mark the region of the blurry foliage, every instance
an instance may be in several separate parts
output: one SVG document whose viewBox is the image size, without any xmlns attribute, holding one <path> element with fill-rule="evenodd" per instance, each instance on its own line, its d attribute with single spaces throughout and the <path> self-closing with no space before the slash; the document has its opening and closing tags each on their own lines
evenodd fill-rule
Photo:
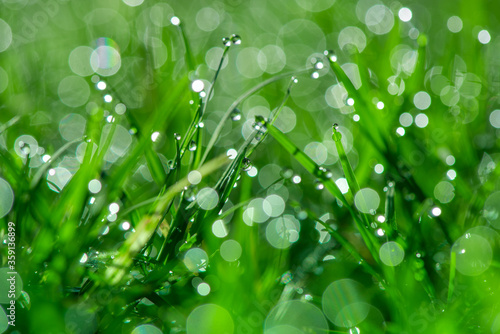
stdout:
<svg viewBox="0 0 500 334">
<path fill-rule="evenodd" d="M 17 333 L 327 333 L 500 333 L 500 306 L 498 302 L 500 222 L 499 144 L 500 130 L 498 54 L 500 50 L 498 4 L 491 1 L 417 1 L 387 2 L 372 0 L 210 1 L 48 1 L 2 0 L 0 4 L 0 233 L 3 239 L 1 267 L 7 267 L 8 222 L 16 223 L 16 267 L 22 284 L 17 294 Z M 8 300 L 2 295 L 0 302 L 5 311 Z M 1 313 L 0 331 L 7 326 Z M 8 289 L 2 277 L 0 290 Z"/>
</svg>

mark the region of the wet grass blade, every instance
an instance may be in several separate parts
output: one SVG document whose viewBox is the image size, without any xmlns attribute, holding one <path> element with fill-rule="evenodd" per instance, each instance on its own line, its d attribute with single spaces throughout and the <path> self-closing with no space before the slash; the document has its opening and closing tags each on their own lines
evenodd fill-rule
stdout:
<svg viewBox="0 0 500 334">
<path fill-rule="evenodd" d="M 452 251 L 451 250 L 450 261 L 450 270 L 448 288 L 447 302 L 450 303 L 453 297 L 455 284 L 456 264 L 456 252 Z"/>
<path fill-rule="evenodd" d="M 370 274 L 378 280 L 382 284 L 385 286 L 385 281 L 375 269 L 369 264 L 366 261 L 350 242 L 346 239 L 338 232 L 329 225 L 322 221 L 316 217 L 310 212 L 308 212 L 311 219 L 320 224 L 324 227 L 329 234 L 347 250 L 360 265 L 364 268 L 366 272 Z"/>
<path fill-rule="evenodd" d="M 239 106 L 242 102 L 253 94 L 270 84 L 280 80 L 284 78 L 289 77 L 303 73 L 311 71 L 312 70 L 307 69 L 281 74 L 266 80 L 250 89 L 235 100 L 226 111 L 215 129 L 202 157 L 201 162 L 202 163 L 206 160 L 210 152 L 218 138 L 222 130 L 225 123 L 230 117 L 233 110 Z"/>
<path fill-rule="evenodd" d="M 54 153 L 47 162 L 42 165 L 37 171 L 33 177 L 30 185 L 30 189 L 34 189 L 39 184 L 40 180 L 47 170 L 57 158 L 61 156 L 66 150 L 74 144 L 78 143 L 83 141 L 83 138 L 79 138 L 69 142 L 65 144 Z"/>
<path fill-rule="evenodd" d="M 22 117 L 17 115 L 12 118 L 4 124 L 0 126 L 0 134 L 1 134 L 10 127 L 18 122 L 21 118 Z"/>
<path fill-rule="evenodd" d="M 323 183 L 324 187 L 346 207 L 350 213 L 364 241 L 375 261 L 379 262 L 380 260 L 378 256 L 378 243 L 374 235 L 370 233 L 366 217 L 362 220 L 357 214 L 351 205 L 349 204 L 340 190 L 333 180 L 325 174 L 322 170 L 316 163 L 289 140 L 284 134 L 271 124 L 267 124 L 266 126 L 269 133 L 286 150 L 310 173 L 319 179 Z"/>
<path fill-rule="evenodd" d="M 350 188 L 352 189 L 353 197 L 360 189 L 360 188 L 355 175 L 341 141 L 342 135 L 338 130 L 338 124 L 333 124 L 333 133 L 332 138 L 334 141 L 339 157 L 341 164 L 343 170 Z"/>
<path fill-rule="evenodd" d="M 187 177 L 182 179 L 167 189 L 166 193 L 158 201 L 153 214 L 144 216 L 139 223 L 133 236 L 127 239 L 120 249 L 118 254 L 113 261 L 112 265 L 107 268 L 104 276 L 106 281 L 113 285 L 121 281 L 137 254 L 144 246 L 151 237 L 163 213 L 169 204 L 173 197 L 183 191 L 185 187 L 190 185 Z M 203 177 L 216 171 L 229 161 L 226 156 L 221 156 L 200 167 L 199 171 Z M 175 240 L 165 240 L 172 242 L 176 244 Z"/>
</svg>

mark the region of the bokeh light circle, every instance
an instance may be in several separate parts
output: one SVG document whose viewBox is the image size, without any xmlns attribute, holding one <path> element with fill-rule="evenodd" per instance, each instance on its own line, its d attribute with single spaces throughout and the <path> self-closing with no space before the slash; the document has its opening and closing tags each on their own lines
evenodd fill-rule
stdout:
<svg viewBox="0 0 500 334">
<path fill-rule="evenodd" d="M 83 105 L 88 101 L 90 94 L 90 89 L 88 83 L 82 77 L 78 76 L 68 76 L 61 80 L 58 87 L 58 95 L 62 103 L 70 107 L 74 108 L 79 107 Z"/>
<path fill-rule="evenodd" d="M 160 329 L 153 325 L 147 324 L 143 324 L 145 325 L 142 325 L 135 327 L 131 334 L 162 334 L 162 332 Z"/>
<path fill-rule="evenodd" d="M 492 262 L 493 252 L 490 244 L 488 240 L 479 235 L 471 233 L 467 233 L 458 239 L 453 245 L 452 250 L 456 255 L 456 269 L 462 274 L 468 276 L 476 276 L 481 274 L 488 269 Z"/>
<path fill-rule="evenodd" d="M 242 253 L 242 248 L 240 244 L 240 243 L 235 240 L 226 240 L 221 244 L 220 251 L 221 256 L 224 260 L 228 262 L 232 262 L 237 261 L 240 257 Z"/>
<path fill-rule="evenodd" d="M 107 45 L 101 45 L 96 48 L 92 53 L 90 59 L 91 66 L 94 72 L 102 76 L 111 76 L 117 73 L 121 66 L 121 57 L 118 51 L 114 47 Z"/>
<path fill-rule="evenodd" d="M 8 49 L 12 42 L 12 30 L 10 26 L 7 22 L 2 19 L 0 19 L 0 52 L 2 52 Z"/>
<path fill-rule="evenodd" d="M 351 279 L 340 279 L 330 284 L 325 290 L 322 297 L 322 305 L 323 311 L 327 318 L 337 326 L 342 327 L 351 327 L 356 325 L 361 322 L 367 317 L 370 310 L 370 305 L 365 302 L 364 295 L 364 289 L 361 284 Z"/>
<path fill-rule="evenodd" d="M 264 325 L 264 333 L 283 333 L 283 327 L 296 329 L 286 333 L 309 333 L 313 328 L 316 333 L 326 333 L 329 329 L 327 321 L 319 308 L 314 305 L 304 301 L 296 300 L 290 300 L 276 305 L 267 315 Z M 274 329 L 278 327 L 282 329 Z"/>
<path fill-rule="evenodd" d="M 397 266 L 404 260 L 405 252 L 402 246 L 398 242 L 390 241 L 385 243 L 380 247 L 379 251 L 379 255 L 381 260 L 385 265 L 390 266 Z"/>
<path fill-rule="evenodd" d="M 365 19 L 365 23 L 370 31 L 378 35 L 382 35 L 387 33 L 393 28 L 394 24 L 394 15 L 390 9 L 384 5 L 379 4 L 373 6 L 366 12 Z"/>
<path fill-rule="evenodd" d="M 189 271 L 194 272 L 205 271 L 206 267 L 208 264 L 208 255 L 203 249 L 199 248 L 190 248 L 184 256 L 183 262 Z"/>
<path fill-rule="evenodd" d="M 7 73 L 1 66 L 0 69 L 0 94 L 4 92 L 5 91 L 7 87 L 9 82 L 9 78 Z"/>
<path fill-rule="evenodd" d="M 229 312 L 224 308 L 215 304 L 204 304 L 194 309 L 189 315 L 186 321 L 186 334 L 234 334 L 234 322 Z"/>
<path fill-rule="evenodd" d="M 87 46 L 79 46 L 72 50 L 69 56 L 68 62 L 71 69 L 74 73 L 80 76 L 87 76 L 91 75 L 95 72 L 92 67 L 90 61 L 91 56 L 94 50 Z"/>
<path fill-rule="evenodd" d="M 211 188 L 207 187 L 202 189 L 198 192 L 196 199 L 196 201 L 200 208 L 204 210 L 210 210 L 216 207 L 218 203 L 219 199 L 219 197 L 216 190 L 215 190 Z"/>
<path fill-rule="evenodd" d="M 434 195 L 436 199 L 442 203 L 448 203 L 452 201 L 455 195 L 454 191 L 456 191 L 454 187 L 450 182 L 446 181 L 441 181 L 435 186 L 434 191 Z"/>
<path fill-rule="evenodd" d="M 11 210 L 13 206 L 14 200 L 14 193 L 10 185 L 7 181 L 2 178 L 0 178 L 0 218 L 2 218 L 8 214 Z"/>
<path fill-rule="evenodd" d="M 363 213 L 374 214 L 378 208 L 380 204 L 380 197 L 376 191 L 370 188 L 363 188 L 358 191 L 355 196 L 354 201 L 356 207 L 359 211 Z"/>
<path fill-rule="evenodd" d="M 486 199 L 483 210 L 483 215 L 494 228 L 500 229 L 500 191 L 494 192 Z"/>
<path fill-rule="evenodd" d="M 292 243 L 298 241 L 300 232 L 300 223 L 294 216 L 290 215 L 284 215 L 283 217 L 276 218 L 270 221 L 266 228 L 266 238 L 269 243 L 275 248 L 280 249 L 285 249 L 291 246 Z"/>
</svg>

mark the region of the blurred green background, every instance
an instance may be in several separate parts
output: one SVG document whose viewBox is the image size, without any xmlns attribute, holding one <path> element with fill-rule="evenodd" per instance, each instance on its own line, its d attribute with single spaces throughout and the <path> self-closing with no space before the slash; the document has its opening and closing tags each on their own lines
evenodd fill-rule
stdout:
<svg viewBox="0 0 500 334">
<path fill-rule="evenodd" d="M 7 267 L 7 223 L 16 222 L 17 267 L 23 286 L 18 296 L 16 328 L 8 328 L 1 313 L 0 329 L 15 333 L 207 333 L 264 333 L 269 334 L 342 333 L 500 333 L 499 276 L 500 181 L 498 168 L 500 139 L 499 3 L 495 1 L 374 1 L 370 0 L 188 1 L 62 1 L 1 0 L 0 7 L 0 232 L 4 240 L 2 267 Z M 207 161 L 222 154 L 232 156 L 253 135 L 255 116 L 271 117 L 281 109 L 274 125 L 331 177 L 360 219 L 367 219 L 366 233 L 357 229 L 346 205 L 326 191 L 322 177 L 308 173 L 299 160 L 284 149 L 284 142 L 266 135 L 244 166 L 233 167 L 234 175 L 242 173 L 220 214 L 211 203 L 224 167 L 196 182 L 192 181 L 201 155 L 207 151 Z M 364 195 L 358 197 L 349 181 L 331 132 L 337 122 L 343 145 Z M 189 182 L 170 210 L 154 211 L 153 202 L 178 180 L 186 177 Z M 204 102 L 209 101 L 184 159 L 177 161 L 180 145 L 174 133 L 185 139 L 196 119 L 199 102 Z M 145 236 L 143 220 L 165 214 L 165 220 L 144 249 L 148 238 L 134 251 L 134 236 Z M 160 261 L 169 226 L 184 220 L 189 227 L 173 241 L 175 250 Z M 238 103 L 235 110 L 230 106 L 246 92 L 276 76 L 282 76 Z M 335 74 L 323 51 L 331 49 L 345 78 Z M 211 152 L 205 150 L 219 125 L 220 133 Z M 130 259 L 121 278 L 117 259 Z M 240 42 L 222 44 L 235 33 Z M 216 72 L 219 77 L 210 94 Z"/>
</svg>

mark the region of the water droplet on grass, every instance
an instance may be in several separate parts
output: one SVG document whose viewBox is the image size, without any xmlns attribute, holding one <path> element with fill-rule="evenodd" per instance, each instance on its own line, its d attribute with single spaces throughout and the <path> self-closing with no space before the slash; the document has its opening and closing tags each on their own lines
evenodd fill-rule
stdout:
<svg viewBox="0 0 500 334">
<path fill-rule="evenodd" d="M 242 170 L 244 171 L 248 171 L 252 168 L 252 164 L 250 160 L 251 159 L 249 159 L 245 157 L 244 159 L 243 157 L 242 164 Z"/>
<path fill-rule="evenodd" d="M 174 139 L 178 141 L 182 140 L 181 139 L 181 136 L 177 133 L 174 133 Z"/>
<path fill-rule="evenodd" d="M 235 34 L 234 33 L 231 37 L 231 42 L 235 45 L 240 45 L 241 43 L 241 37 L 239 35 Z"/>
<path fill-rule="evenodd" d="M 231 46 L 231 39 L 227 37 L 223 37 L 222 40 L 223 45 L 227 47 Z"/>
<path fill-rule="evenodd" d="M 189 151 L 195 151 L 197 149 L 197 145 L 195 141 L 193 140 L 192 139 L 188 148 Z"/>
<path fill-rule="evenodd" d="M 325 50 L 324 53 L 324 55 L 328 57 L 330 61 L 335 62 L 337 61 L 337 57 L 334 51 L 332 50 Z"/>
<path fill-rule="evenodd" d="M 241 116 L 241 112 L 238 108 L 234 108 L 236 109 L 233 109 L 230 116 L 232 120 L 233 121 L 237 121 L 241 120 L 242 114 Z"/>
<path fill-rule="evenodd" d="M 172 24 L 176 26 L 179 26 L 181 23 L 180 19 L 176 16 L 173 16 L 170 21 L 171 21 Z"/>
</svg>

